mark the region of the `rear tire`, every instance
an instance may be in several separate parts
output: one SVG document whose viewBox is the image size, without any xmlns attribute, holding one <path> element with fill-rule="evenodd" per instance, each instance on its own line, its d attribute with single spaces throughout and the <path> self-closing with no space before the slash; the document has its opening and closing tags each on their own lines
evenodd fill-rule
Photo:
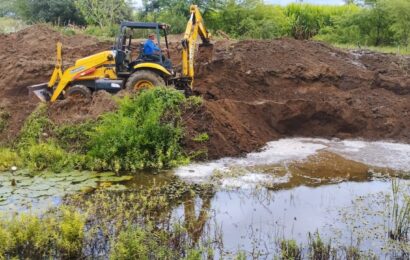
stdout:
<svg viewBox="0 0 410 260">
<path fill-rule="evenodd" d="M 134 72 L 128 79 L 125 86 L 127 90 L 128 90 L 134 93 L 138 92 L 144 89 L 148 89 L 159 86 L 165 86 L 165 82 L 163 78 L 155 72 L 147 70 L 141 70 Z"/>
<path fill-rule="evenodd" d="M 66 98 L 75 99 L 81 99 L 90 100 L 92 96 L 92 94 L 91 90 L 87 87 L 83 85 L 76 85 L 69 87 L 67 91 L 65 92 L 65 96 Z"/>
</svg>

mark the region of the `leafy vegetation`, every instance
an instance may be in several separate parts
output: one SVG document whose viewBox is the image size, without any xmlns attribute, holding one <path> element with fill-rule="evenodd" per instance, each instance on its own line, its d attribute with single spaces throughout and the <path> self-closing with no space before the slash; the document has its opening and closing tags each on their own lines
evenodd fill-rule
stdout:
<svg viewBox="0 0 410 260">
<path fill-rule="evenodd" d="M 22 161 L 18 154 L 14 151 L 8 148 L 0 148 L 0 159 L 1 157 L 0 164 L 0 171 L 6 171 L 12 169 L 10 168 L 14 166 L 18 167 L 22 165 Z"/>
<path fill-rule="evenodd" d="M 203 133 L 199 134 L 192 139 L 193 141 L 203 143 L 201 142 L 205 142 L 209 140 L 209 135 L 206 133 Z"/>
<path fill-rule="evenodd" d="M 66 0 L 62 1 L 52 0 L 31 1 L 27 0 L 0 0 L 0 6 L 5 6 L 0 15 L 22 19 L 28 23 L 37 22 L 50 22 L 54 24 L 63 25 L 70 23 L 87 25 L 84 33 L 100 36 L 114 36 L 118 29 L 118 22 L 122 20 L 132 20 L 152 22 L 164 22 L 171 25 L 171 33 L 180 33 L 184 31 L 189 13 L 189 4 L 196 4 L 200 7 L 208 28 L 215 34 L 228 35 L 233 38 L 247 38 L 268 39 L 287 36 L 299 39 L 308 39 L 313 38 L 339 44 L 351 44 L 357 47 L 368 46 L 400 46 L 408 48 L 410 33 L 410 17 L 406 14 L 410 13 L 410 4 L 408 0 L 381 0 L 347 1 L 345 5 L 336 6 L 295 3 L 285 6 L 267 4 L 259 0 L 202 0 L 188 1 L 176 0 L 166 1 L 162 0 L 142 1 L 142 7 L 136 8 L 129 2 L 125 0 L 118 1 L 110 0 Z"/>
<path fill-rule="evenodd" d="M 308 234 L 309 254 L 309 258 L 312 259 L 316 260 L 329 259 L 333 259 L 332 256 L 334 256 L 336 252 L 332 249 L 330 240 L 328 243 L 323 242 L 322 238 L 320 236 L 319 232 L 315 232 L 313 235 L 310 233 Z"/>
<path fill-rule="evenodd" d="M 295 240 L 282 240 L 280 244 L 281 254 L 281 259 L 285 260 L 289 260 L 291 259 L 295 260 L 302 259 L 302 250 L 297 244 Z"/>
<path fill-rule="evenodd" d="M 49 257 L 60 258 L 76 258 L 81 255 L 82 245 L 82 241 L 84 236 L 85 216 L 72 208 L 66 207 L 62 207 L 59 209 L 48 213 L 41 217 L 31 214 L 22 213 L 9 219 L 5 218 L 0 218 L 0 259 L 9 259 L 13 258 L 20 259 L 27 259 L 32 258 L 40 259 Z"/>
<path fill-rule="evenodd" d="M 166 88 L 156 88 L 142 92 L 136 96 L 128 96 L 118 100 L 119 107 L 117 111 L 103 115 L 99 121 L 90 121 L 79 124 L 70 124 L 56 125 L 47 116 L 47 105 L 41 103 L 34 112 L 27 118 L 13 149 L 0 149 L 0 171 L 8 170 L 13 166 L 25 166 L 34 171 L 42 171 L 47 169 L 56 172 L 73 169 L 93 170 L 128 171 L 134 172 L 144 169 L 161 169 L 170 168 L 188 162 L 189 158 L 184 153 L 180 145 L 184 133 L 182 125 L 182 111 L 200 105 L 202 101 L 199 97 L 187 98 L 177 90 Z M 207 134 L 196 137 L 202 142 L 208 139 Z"/>
<path fill-rule="evenodd" d="M 118 171 L 121 170 L 134 171 L 147 168 L 160 169 L 172 167 L 187 161 L 187 159 L 184 155 L 179 143 L 183 136 L 183 130 L 181 124 L 181 112 L 186 100 L 183 94 L 176 90 L 165 88 L 156 88 L 143 92 L 135 97 L 126 97 L 119 101 L 119 108 L 116 112 L 107 114 L 103 117 L 99 125 L 90 134 L 90 141 L 89 145 L 90 149 L 88 155 L 100 161 L 104 165 L 102 169 Z"/>
<path fill-rule="evenodd" d="M 401 186 L 399 181 L 396 179 L 392 179 L 392 195 L 391 218 L 391 226 L 389 231 L 389 235 L 391 239 L 395 240 L 404 241 L 408 241 L 409 237 L 410 227 L 410 196 L 404 193 L 400 190 Z"/>
</svg>

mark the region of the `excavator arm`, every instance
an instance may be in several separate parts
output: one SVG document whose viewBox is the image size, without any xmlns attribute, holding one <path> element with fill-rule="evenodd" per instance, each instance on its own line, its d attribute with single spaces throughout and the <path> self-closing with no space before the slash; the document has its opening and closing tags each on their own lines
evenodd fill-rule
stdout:
<svg viewBox="0 0 410 260">
<path fill-rule="evenodd" d="M 203 19 L 199 9 L 196 5 L 191 5 L 190 10 L 191 15 L 187 25 L 184 37 L 182 41 L 182 48 L 183 46 L 182 55 L 182 73 L 183 77 L 191 78 L 191 88 L 192 88 L 194 77 L 194 64 L 196 47 L 198 35 L 201 37 L 202 42 L 202 46 L 211 46 L 210 39 L 210 34 L 205 27 Z"/>
</svg>

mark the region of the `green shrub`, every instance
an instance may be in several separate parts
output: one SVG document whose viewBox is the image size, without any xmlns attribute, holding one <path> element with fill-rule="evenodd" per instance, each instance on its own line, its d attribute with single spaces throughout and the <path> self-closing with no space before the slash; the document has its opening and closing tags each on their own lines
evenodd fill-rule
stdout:
<svg viewBox="0 0 410 260">
<path fill-rule="evenodd" d="M 33 144 L 28 146 L 26 150 L 21 153 L 29 169 L 35 171 L 41 171 L 47 169 L 57 172 L 59 172 L 66 168 L 72 167 L 72 159 L 70 155 L 59 146 L 52 142 L 45 143 Z"/>
<path fill-rule="evenodd" d="M 177 253 L 174 248 L 169 247 L 168 245 L 172 232 L 168 232 L 154 229 L 148 226 L 143 228 L 132 226 L 130 226 L 120 233 L 113 244 L 110 253 L 110 259 L 120 260 L 133 259 L 139 259 L 143 260 L 154 259 L 177 259 Z"/>
<path fill-rule="evenodd" d="M 25 149 L 31 145 L 38 143 L 53 130 L 54 126 L 50 120 L 47 116 L 47 110 L 48 108 L 46 104 L 41 103 L 31 114 L 26 120 L 20 132 L 17 145 L 18 148 Z"/>
<path fill-rule="evenodd" d="M 0 148 L 0 171 L 5 171 L 10 170 L 11 167 L 14 166 L 20 167 L 22 165 L 22 161 L 18 154 L 15 152 L 8 148 Z"/>
<path fill-rule="evenodd" d="M 126 97 L 119 101 L 119 110 L 113 113 L 109 113 L 103 116 L 101 122 L 90 134 L 89 151 L 88 155 L 95 160 L 99 161 L 105 170 L 113 170 L 117 171 L 121 170 L 134 171 L 147 168 L 160 169 L 172 167 L 187 161 L 187 157 L 184 155 L 180 145 L 180 141 L 183 136 L 183 130 L 181 126 L 181 114 L 182 108 L 186 101 L 185 96 L 176 90 L 167 88 L 156 88 L 141 92 L 138 96 L 130 97 Z"/>
<path fill-rule="evenodd" d="M 143 260 L 144 259 L 148 259 L 149 249 L 146 243 L 147 236 L 146 232 L 138 228 L 130 229 L 123 232 L 118 236 L 117 241 L 113 246 L 110 259 L 139 259 Z"/>
<path fill-rule="evenodd" d="M 89 134 L 97 124 L 95 121 L 89 121 L 79 124 L 66 124 L 59 126 L 55 127 L 53 135 L 54 139 L 58 140 L 58 144 L 64 149 L 71 152 L 85 152 L 87 148 L 86 145 L 89 141 Z"/>
<path fill-rule="evenodd" d="M 86 216 L 77 212 L 71 208 L 63 207 L 60 211 L 59 219 L 59 223 L 57 227 L 58 235 L 56 241 L 57 247 L 62 255 L 70 256 L 71 257 L 76 256 L 80 256 L 83 246 L 84 229 Z"/>
<path fill-rule="evenodd" d="M 11 219 L 5 218 L 0 218 L 0 259 L 8 259 L 12 258 L 25 259 L 33 259 L 76 258 L 81 255 L 83 243 L 84 233 L 85 217 L 72 208 L 64 208 L 64 207 L 48 213 L 41 217 L 36 215 L 23 213 L 15 216 Z"/>
</svg>

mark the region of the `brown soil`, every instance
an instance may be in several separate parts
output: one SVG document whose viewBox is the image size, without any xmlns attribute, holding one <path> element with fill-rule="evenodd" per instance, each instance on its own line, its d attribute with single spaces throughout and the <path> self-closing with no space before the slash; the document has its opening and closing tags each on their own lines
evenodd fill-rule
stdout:
<svg viewBox="0 0 410 260">
<path fill-rule="evenodd" d="M 203 106 L 196 111 L 187 111 L 185 118 L 188 134 L 183 144 L 190 151 L 197 149 L 207 150 L 208 158 L 239 155 L 261 147 L 268 141 L 283 137 L 298 136 L 379 139 L 390 139 L 410 143 L 410 58 L 369 52 L 350 52 L 339 50 L 318 42 L 282 39 L 270 41 L 218 41 L 211 52 L 201 50 L 197 61 L 195 92 L 205 98 Z M 100 43 L 93 38 L 84 36 L 65 37 L 45 26 L 35 26 L 14 34 L 0 37 L 0 59 L 3 66 L 0 75 L 0 107 L 8 111 L 10 115 L 8 126 L 1 135 L 2 140 L 12 140 L 17 134 L 24 120 L 36 105 L 28 100 L 26 86 L 47 81 L 53 69 L 55 53 L 55 43 L 58 38 L 63 42 L 63 59 L 66 65 L 81 57 L 110 48 L 111 43 Z M 50 116 L 56 123 L 78 122 L 97 117 L 102 113 L 114 109 L 115 105 L 108 94 L 98 93 L 89 105 L 82 102 L 64 101 L 51 105 Z M 178 67 L 181 61 L 177 43 L 172 43 L 171 48 L 173 63 Z M 201 143 L 192 141 L 193 136 L 207 132 L 211 140 Z"/>
<path fill-rule="evenodd" d="M 56 52 L 56 43 L 59 39 L 63 44 L 63 64 L 70 65 L 77 59 L 92 54 L 103 49 L 109 48 L 113 43 L 99 42 L 92 37 L 79 35 L 68 37 L 54 31 L 45 25 L 36 25 L 13 34 L 5 35 L 0 35 L 0 62 L 1 66 L 0 77 L 0 107 L 4 109 L 10 116 L 5 130 L 0 133 L 0 138 L 1 142 L 7 142 L 13 140 L 17 135 L 26 118 L 33 110 L 36 106 L 36 102 L 28 99 L 28 91 L 26 87 L 30 85 L 42 83 L 48 81 L 54 68 Z"/>
<path fill-rule="evenodd" d="M 320 42 L 281 39 L 270 41 L 245 41 L 234 43 L 216 42 L 211 61 L 198 64 L 195 90 L 206 99 L 203 109 L 187 122 L 192 135 L 207 131 L 211 138 L 206 145 L 188 141 L 186 145 L 192 149 L 200 147 L 208 150 L 209 159 L 223 156 L 232 156 L 251 151 L 262 146 L 268 141 L 279 138 L 292 136 L 354 138 L 359 137 L 372 140 L 379 139 L 389 139 L 410 143 L 410 57 L 405 57 L 367 52 L 348 52 L 333 48 Z"/>
</svg>

